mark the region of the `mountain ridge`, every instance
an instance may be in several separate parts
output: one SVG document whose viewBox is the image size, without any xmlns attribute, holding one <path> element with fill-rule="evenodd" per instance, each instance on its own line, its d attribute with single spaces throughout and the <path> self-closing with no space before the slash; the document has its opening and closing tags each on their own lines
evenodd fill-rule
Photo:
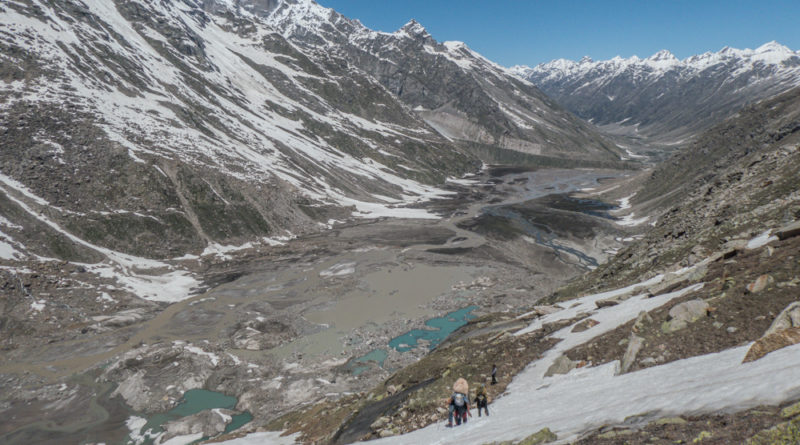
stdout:
<svg viewBox="0 0 800 445">
<path fill-rule="evenodd" d="M 680 60 L 665 49 L 647 58 L 632 57 L 624 58 L 618 56 L 608 60 L 596 61 L 586 57 L 577 62 L 564 59 L 559 59 L 533 67 L 517 66 L 510 69 L 516 74 L 531 81 L 563 106 L 612 134 L 624 135 L 632 139 L 673 145 L 690 138 L 736 112 L 743 105 L 773 96 L 800 84 L 800 52 L 792 50 L 773 41 L 754 49 L 737 49 L 726 47 L 717 52 L 707 52 Z"/>
<path fill-rule="evenodd" d="M 470 49 L 462 42 L 436 42 L 420 23 L 413 19 L 393 33 L 374 31 L 363 26 L 359 21 L 349 19 L 310 0 L 276 0 L 265 7 L 257 0 L 242 0 L 239 4 L 248 5 L 287 39 L 321 57 L 331 54 L 339 55 L 358 69 L 370 74 L 444 136 L 452 140 L 498 147 L 532 155 L 583 161 L 596 159 L 612 162 L 625 157 L 624 151 L 603 137 L 591 126 L 563 110 L 531 84 L 520 80 L 506 69 Z"/>
</svg>

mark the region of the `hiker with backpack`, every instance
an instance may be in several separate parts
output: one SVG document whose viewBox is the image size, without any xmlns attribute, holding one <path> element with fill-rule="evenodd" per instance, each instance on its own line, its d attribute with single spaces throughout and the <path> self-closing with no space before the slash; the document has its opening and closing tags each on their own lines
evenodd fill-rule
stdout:
<svg viewBox="0 0 800 445">
<path fill-rule="evenodd" d="M 482 407 L 488 417 L 489 416 L 488 407 L 488 396 L 484 384 L 481 384 L 477 390 L 476 395 L 474 400 L 478 410 L 478 414 L 480 418 Z"/>
<path fill-rule="evenodd" d="M 448 427 L 453 427 L 453 416 L 455 413 L 455 419 L 456 425 L 460 425 L 462 421 L 466 424 L 468 415 L 471 416 L 469 409 L 469 400 L 468 396 L 469 390 L 467 381 L 463 378 L 458 378 L 453 386 L 454 394 L 449 398 L 448 415 Z"/>
</svg>

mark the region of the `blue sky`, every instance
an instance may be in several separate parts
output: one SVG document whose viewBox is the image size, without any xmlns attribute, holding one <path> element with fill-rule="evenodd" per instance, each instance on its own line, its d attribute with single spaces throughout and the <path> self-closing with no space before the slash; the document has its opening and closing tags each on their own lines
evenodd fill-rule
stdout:
<svg viewBox="0 0 800 445">
<path fill-rule="evenodd" d="M 523 64 L 531 66 L 558 58 L 579 59 L 586 54 L 596 60 L 607 59 L 617 55 L 647 57 L 662 49 L 668 49 L 681 59 L 699 53 L 719 50 L 725 46 L 740 48 L 755 48 L 766 42 L 774 40 L 794 50 L 800 49 L 800 0 L 773 0 L 753 1 L 731 0 L 703 1 L 669 0 L 582 0 L 541 1 L 529 0 L 316 0 L 324 6 L 330 7 L 350 18 L 356 18 L 370 28 L 391 33 L 413 18 L 420 22 L 438 41 L 460 40 L 488 58 L 505 66 Z"/>
</svg>

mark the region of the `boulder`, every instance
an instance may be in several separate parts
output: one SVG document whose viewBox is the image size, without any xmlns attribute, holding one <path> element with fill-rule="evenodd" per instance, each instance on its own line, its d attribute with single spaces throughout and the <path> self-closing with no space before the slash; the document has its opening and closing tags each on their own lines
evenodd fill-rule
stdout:
<svg viewBox="0 0 800 445">
<path fill-rule="evenodd" d="M 633 430 L 627 429 L 622 429 L 620 430 L 613 430 L 602 433 L 597 436 L 600 439 L 619 439 L 625 436 L 631 435 L 635 433 Z"/>
<path fill-rule="evenodd" d="M 382 438 L 391 437 L 397 434 L 395 432 L 393 429 L 384 429 L 386 430 L 381 430 L 378 436 Z"/>
<path fill-rule="evenodd" d="M 631 334 L 626 351 L 623 357 L 621 365 L 621 373 L 626 373 L 630 368 L 635 361 L 636 357 L 638 353 L 641 349 L 644 344 L 644 338 Z"/>
<path fill-rule="evenodd" d="M 378 431 L 382 430 L 385 426 L 389 424 L 391 420 L 389 417 L 383 416 L 373 422 L 370 426 L 370 428 L 374 431 Z"/>
<path fill-rule="evenodd" d="M 693 439 L 692 443 L 698 443 L 704 441 L 713 437 L 713 433 L 705 430 L 700 432 L 698 436 Z"/>
<path fill-rule="evenodd" d="M 541 305 L 537 306 L 534 306 L 534 310 L 538 316 L 542 316 L 547 315 L 563 310 L 563 308 L 559 306 L 549 305 Z"/>
<path fill-rule="evenodd" d="M 800 235 L 800 221 L 796 221 L 794 222 L 782 227 L 776 231 L 776 234 L 780 240 L 784 240 L 795 236 Z"/>
<path fill-rule="evenodd" d="M 614 298 L 610 298 L 608 299 L 601 299 L 596 301 L 595 304 L 597 308 L 603 308 L 608 307 L 615 306 L 619 304 L 618 300 Z"/>
<path fill-rule="evenodd" d="M 744 363 L 757 360 L 769 353 L 785 347 L 800 343 L 800 327 L 793 327 L 780 331 L 775 332 L 759 339 L 751 346 L 742 362 Z"/>
<path fill-rule="evenodd" d="M 644 328 L 645 323 L 651 323 L 654 321 L 647 311 L 641 311 L 638 316 L 633 325 L 632 330 L 635 334 L 639 332 Z"/>
<path fill-rule="evenodd" d="M 662 418 L 655 421 L 656 426 L 657 425 L 683 425 L 688 423 L 686 420 L 680 417 L 665 417 L 667 418 Z"/>
<path fill-rule="evenodd" d="M 747 245 L 749 241 L 744 239 L 736 239 L 727 242 L 723 245 L 721 250 L 726 251 L 734 250 L 737 251 L 741 251 L 745 250 Z"/>
<path fill-rule="evenodd" d="M 746 286 L 746 290 L 750 293 L 756 293 L 760 292 L 766 288 L 770 284 L 774 283 L 774 278 L 769 275 L 764 274 L 758 277 L 755 281 L 751 283 Z"/>
<path fill-rule="evenodd" d="M 571 332 L 575 333 L 578 332 L 582 332 L 588 330 L 600 323 L 595 320 L 590 318 L 582 321 L 578 323 L 572 328 Z"/>
<path fill-rule="evenodd" d="M 552 442 L 557 440 L 557 435 L 550 431 L 549 428 L 543 428 L 537 432 L 527 437 L 518 443 L 518 445 L 536 445 L 548 443 Z"/>
<path fill-rule="evenodd" d="M 674 332 L 687 327 L 689 323 L 692 323 L 702 318 L 707 316 L 709 308 L 708 303 L 701 299 L 696 299 L 681 303 L 670 309 L 669 314 L 670 320 L 662 324 L 662 331 L 666 333 Z"/>
<path fill-rule="evenodd" d="M 782 409 L 780 413 L 782 417 L 787 418 L 791 418 L 800 415 L 800 402 L 796 403 Z"/>
<path fill-rule="evenodd" d="M 202 433 L 204 437 L 212 437 L 224 432 L 225 428 L 232 420 L 232 416 L 236 412 L 226 409 L 214 409 L 210 410 L 205 410 L 193 415 L 165 423 L 163 426 L 165 433 L 161 440 L 166 441 L 174 437 Z"/>
<path fill-rule="evenodd" d="M 790 304 L 779 314 L 765 333 L 764 336 L 794 327 L 800 327 L 800 301 L 797 301 Z"/>
<path fill-rule="evenodd" d="M 546 377 L 550 377 L 557 374 L 566 374 L 577 367 L 577 362 L 570 359 L 566 356 L 562 355 L 554 361 L 552 365 L 548 369 L 544 375 Z"/>
</svg>

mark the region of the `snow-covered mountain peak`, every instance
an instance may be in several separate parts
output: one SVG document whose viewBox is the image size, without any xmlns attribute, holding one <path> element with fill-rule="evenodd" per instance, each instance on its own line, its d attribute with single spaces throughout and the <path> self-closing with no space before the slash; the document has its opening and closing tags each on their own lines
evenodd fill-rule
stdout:
<svg viewBox="0 0 800 445">
<path fill-rule="evenodd" d="M 628 58 L 617 56 L 607 60 L 595 61 L 586 56 L 576 62 L 564 59 L 558 59 L 532 67 L 514 66 L 514 72 L 518 74 L 523 73 L 524 77 L 541 77 L 551 79 L 559 79 L 565 76 L 582 76 L 592 72 L 609 74 L 629 70 L 633 72 L 641 72 L 645 76 L 661 76 L 670 71 L 698 72 L 723 63 L 738 65 L 739 71 L 753 69 L 755 63 L 776 69 L 787 66 L 791 67 L 800 64 L 800 54 L 773 40 L 755 49 L 738 49 L 727 46 L 716 52 L 709 52 L 691 56 L 681 60 L 669 51 L 665 49 L 643 59 L 635 55 Z"/>
<path fill-rule="evenodd" d="M 759 53 L 766 52 L 784 52 L 782 53 L 790 52 L 794 53 L 787 47 L 773 40 L 762 45 L 755 50 Z"/>
<path fill-rule="evenodd" d="M 644 64 L 656 70 L 667 70 L 681 64 L 681 61 L 668 50 L 664 49 L 656 53 L 644 60 Z"/>
<path fill-rule="evenodd" d="M 800 53 L 773 41 L 752 49 L 739 49 L 727 46 L 716 52 L 707 52 L 680 60 L 668 50 L 662 50 L 646 58 L 618 56 L 607 60 L 595 61 L 585 58 L 578 62 L 556 60 L 531 68 L 515 67 L 514 72 L 529 80 L 574 113 L 599 125 L 616 124 L 637 128 L 640 137 L 648 125 L 656 126 L 668 122 L 677 127 L 660 128 L 661 134 L 682 128 L 675 136 L 677 141 L 686 136 L 684 129 L 697 127 L 710 119 L 707 111 L 694 116 L 685 111 L 693 101 L 699 110 L 719 107 L 720 116 L 731 109 L 732 100 L 742 104 L 749 101 L 767 97 L 795 85 L 800 85 Z M 695 89 L 692 94 L 675 94 L 685 88 Z M 673 117 L 662 117 L 666 113 L 674 113 Z"/>
<path fill-rule="evenodd" d="M 800 54 L 777 42 L 772 41 L 763 45 L 752 51 L 751 57 L 756 60 L 769 64 L 779 65 L 790 59 L 800 57 Z"/>
<path fill-rule="evenodd" d="M 405 34 L 413 38 L 422 37 L 430 37 L 430 35 L 424 27 L 418 22 L 414 19 L 412 19 L 399 29 L 395 34 Z"/>
<path fill-rule="evenodd" d="M 669 51 L 665 49 L 659 51 L 646 59 L 649 61 L 656 62 L 661 62 L 665 61 L 672 62 L 676 62 L 680 60 Z"/>
</svg>

